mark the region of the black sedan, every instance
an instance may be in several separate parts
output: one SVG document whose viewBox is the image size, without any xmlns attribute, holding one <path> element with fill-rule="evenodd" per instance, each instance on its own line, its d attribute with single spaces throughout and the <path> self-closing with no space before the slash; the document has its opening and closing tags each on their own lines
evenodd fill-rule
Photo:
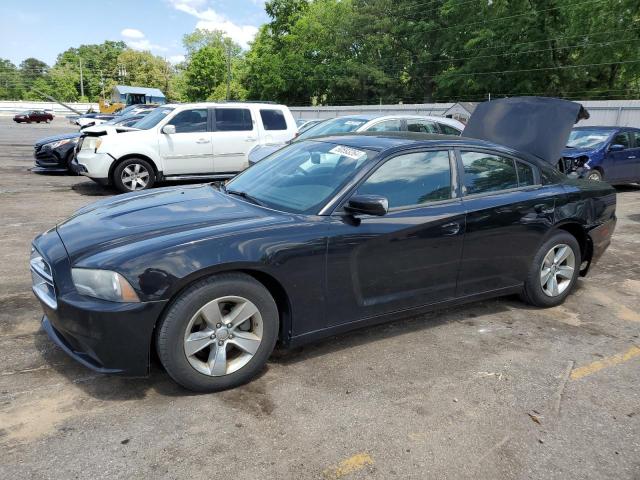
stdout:
<svg viewBox="0 0 640 480">
<path fill-rule="evenodd" d="M 480 299 L 518 293 L 526 303 L 544 308 L 561 304 L 609 244 L 615 225 L 616 191 L 603 182 L 569 180 L 551 167 L 545 151 L 553 157 L 564 146 L 577 112 L 572 106 L 564 117 L 551 108 L 542 122 L 534 115 L 525 136 L 510 139 L 527 151 L 472 138 L 409 134 L 347 135 L 296 142 L 244 172 L 225 186 L 204 185 L 176 187 L 126 194 L 92 204 L 34 240 L 31 262 L 34 292 L 44 308 L 43 326 L 51 339 L 75 359 L 93 370 L 137 376 L 147 374 L 152 347 L 173 380 L 195 391 L 216 391 L 245 383 L 262 369 L 277 342 L 291 346 L 406 315 Z M 550 133 L 533 144 L 530 139 L 548 128 Z M 480 110 L 481 121 L 497 113 Z"/>
<path fill-rule="evenodd" d="M 35 166 L 30 170 L 35 173 L 62 173 L 70 171 L 71 160 L 73 160 L 76 146 L 80 137 L 80 133 L 70 133 L 47 137 L 37 141 L 34 145 L 34 152 Z"/>
</svg>

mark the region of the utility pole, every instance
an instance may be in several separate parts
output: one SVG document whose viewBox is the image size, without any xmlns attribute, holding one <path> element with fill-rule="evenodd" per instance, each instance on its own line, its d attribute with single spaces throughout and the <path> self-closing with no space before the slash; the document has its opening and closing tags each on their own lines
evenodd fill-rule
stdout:
<svg viewBox="0 0 640 480">
<path fill-rule="evenodd" d="M 230 99 L 230 92 L 231 70 L 231 49 L 230 45 L 227 45 L 227 77 L 226 100 L 229 101 Z"/>
<path fill-rule="evenodd" d="M 83 77 L 82 60 L 83 59 L 79 58 L 80 77 L 80 83 L 81 97 L 84 97 L 84 92 Z"/>
</svg>

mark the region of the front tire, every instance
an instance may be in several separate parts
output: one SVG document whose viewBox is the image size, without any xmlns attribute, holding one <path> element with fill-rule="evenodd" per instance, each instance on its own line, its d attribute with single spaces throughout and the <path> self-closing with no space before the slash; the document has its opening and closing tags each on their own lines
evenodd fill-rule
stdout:
<svg viewBox="0 0 640 480">
<path fill-rule="evenodd" d="M 146 160 L 134 158 L 130 158 L 120 163 L 114 170 L 112 177 L 112 182 L 115 187 L 122 192 L 129 192 L 142 190 L 150 188 L 155 184 L 155 172 L 152 166 Z"/>
<path fill-rule="evenodd" d="M 579 244 L 573 235 L 563 231 L 557 231 L 540 247 L 533 260 L 532 265 L 528 274 L 521 297 L 526 303 L 543 308 L 549 308 L 562 304 L 574 287 L 578 276 L 581 263 L 581 254 Z"/>
<path fill-rule="evenodd" d="M 215 392 L 239 386 L 254 378 L 264 367 L 275 346 L 279 328 L 279 316 L 275 301 L 264 286 L 249 276 L 242 274 L 229 273 L 210 277 L 191 286 L 175 300 L 158 326 L 156 337 L 156 346 L 161 362 L 172 379 L 185 388 L 198 392 Z"/>
<path fill-rule="evenodd" d="M 602 181 L 603 176 L 601 172 L 599 170 L 593 169 L 595 170 L 590 170 L 586 178 L 589 180 L 596 181 Z"/>
</svg>

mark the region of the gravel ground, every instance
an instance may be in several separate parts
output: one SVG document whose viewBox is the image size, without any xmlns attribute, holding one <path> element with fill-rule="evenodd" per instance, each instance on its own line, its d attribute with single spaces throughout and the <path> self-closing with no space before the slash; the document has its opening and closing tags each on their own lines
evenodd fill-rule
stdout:
<svg viewBox="0 0 640 480">
<path fill-rule="evenodd" d="M 530 309 L 514 298 L 485 301 L 354 332 L 296 350 L 275 354 L 264 373 L 249 385 L 219 394 L 193 395 L 177 387 L 157 365 L 148 379 L 129 379 L 97 375 L 72 361 L 39 330 L 41 311 L 30 290 L 28 262 L 30 240 L 81 206 L 113 193 L 81 177 L 34 175 L 30 171 L 33 142 L 40 137 L 73 130 L 61 117 L 49 125 L 16 125 L 7 118 L 0 118 L 0 305 L 0 478 L 182 478 L 401 479 L 482 479 L 541 478 L 640 479 L 640 199 L 640 186 L 618 188 L 618 225 L 611 248 L 563 306 L 545 310 Z"/>
</svg>

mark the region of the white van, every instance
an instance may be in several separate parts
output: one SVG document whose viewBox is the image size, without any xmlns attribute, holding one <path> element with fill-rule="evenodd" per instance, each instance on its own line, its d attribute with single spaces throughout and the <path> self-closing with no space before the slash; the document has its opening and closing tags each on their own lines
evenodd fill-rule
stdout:
<svg viewBox="0 0 640 480">
<path fill-rule="evenodd" d="M 146 189 L 163 180 L 187 180 L 224 179 L 229 178 L 248 167 L 248 152 L 257 145 L 283 143 L 292 139 L 297 131 L 295 120 L 286 106 L 267 103 L 222 103 L 170 104 L 158 107 L 135 125 L 135 129 L 116 129 L 118 134 L 90 133 L 82 137 L 78 145 L 76 160 L 73 165 L 76 172 L 89 177 L 101 184 L 112 185 L 124 192 Z"/>
</svg>

